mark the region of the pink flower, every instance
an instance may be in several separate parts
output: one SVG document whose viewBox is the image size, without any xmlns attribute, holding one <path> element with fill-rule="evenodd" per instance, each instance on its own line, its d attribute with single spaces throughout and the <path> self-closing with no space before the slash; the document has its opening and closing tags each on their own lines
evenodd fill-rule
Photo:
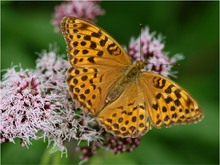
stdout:
<svg viewBox="0 0 220 165">
<path fill-rule="evenodd" d="M 85 19 L 92 22 L 96 22 L 96 17 L 104 14 L 104 10 L 98 5 L 98 1 L 86 0 L 82 1 L 76 0 L 70 0 L 66 2 L 63 2 L 59 7 L 58 5 L 55 9 L 54 17 L 52 23 L 54 26 L 55 24 L 55 30 L 56 32 L 60 31 L 60 23 L 63 17 L 66 16 L 73 16 Z"/>
<path fill-rule="evenodd" d="M 160 34 L 158 37 L 155 37 L 155 32 L 151 33 L 149 32 L 149 28 L 145 27 L 142 32 L 141 36 L 139 36 L 136 40 L 135 38 L 131 38 L 130 43 L 128 47 L 128 52 L 134 62 L 137 60 L 143 59 L 148 62 L 146 62 L 145 70 L 150 71 L 156 72 L 167 77 L 171 76 L 175 77 L 176 72 L 172 72 L 171 69 L 174 63 L 175 64 L 178 60 L 182 60 L 183 56 L 179 54 L 174 55 L 172 58 L 169 58 L 167 54 L 164 51 L 165 44 L 162 42 L 163 38 Z M 141 46 L 140 44 L 141 41 Z"/>
<path fill-rule="evenodd" d="M 39 83 L 39 79 L 34 75 L 32 71 L 28 70 L 24 71 L 25 70 L 20 69 L 20 71 L 16 72 L 14 67 L 10 69 L 5 74 L 1 83 L 1 99 L 0 103 L 1 117 L 0 133 L 2 138 L 5 140 L 9 140 L 10 142 L 14 142 L 14 138 L 19 137 L 26 145 L 30 143 L 30 139 L 34 139 L 36 140 L 40 138 L 37 134 L 39 130 L 43 129 L 47 126 L 47 122 L 48 117 L 56 106 L 56 100 L 53 96 L 49 95 L 43 95 L 42 90 Z"/>
<path fill-rule="evenodd" d="M 98 126 L 92 127 L 90 125 L 95 122 L 95 119 L 86 114 L 78 108 L 76 104 L 71 99 L 66 82 L 66 72 L 69 67 L 69 62 L 63 58 L 65 56 L 60 56 L 54 51 L 52 50 L 48 52 L 44 51 L 40 54 L 40 57 L 37 61 L 37 65 L 35 70 L 23 70 L 17 71 L 13 68 L 9 69 L 6 74 L 5 74 L 1 83 L 1 95 L 0 108 L 1 116 L 0 133 L 1 137 L 0 142 L 8 142 L 6 141 L 14 142 L 14 138 L 20 138 L 22 146 L 30 144 L 30 140 L 33 139 L 37 140 L 41 138 L 48 139 L 49 144 L 53 144 L 53 151 L 59 150 L 66 154 L 66 146 L 64 145 L 64 141 L 69 141 L 73 139 L 78 140 L 84 140 L 88 142 L 102 138 L 100 136 L 102 130 L 95 128 Z"/>
<path fill-rule="evenodd" d="M 101 135 L 103 140 L 104 141 L 92 141 L 89 146 L 78 146 L 76 149 L 76 151 L 81 151 L 81 153 L 80 157 L 83 163 L 89 160 L 92 156 L 96 154 L 97 150 L 104 147 L 106 150 L 110 150 L 113 154 L 121 154 L 125 152 L 132 152 L 140 143 L 141 137 L 133 138 L 124 138 L 118 137 L 104 131 Z"/>
</svg>

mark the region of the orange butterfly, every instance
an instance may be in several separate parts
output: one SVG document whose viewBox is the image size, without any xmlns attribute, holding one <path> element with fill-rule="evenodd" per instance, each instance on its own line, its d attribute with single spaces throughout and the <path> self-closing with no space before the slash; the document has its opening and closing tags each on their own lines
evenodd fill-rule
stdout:
<svg viewBox="0 0 220 165">
<path fill-rule="evenodd" d="M 203 113 L 200 107 L 192 96 L 185 90 L 177 84 L 165 77 L 152 72 L 142 71 L 144 64 L 143 60 L 138 61 L 134 65 L 125 51 L 110 35 L 98 26 L 82 19 L 68 16 L 62 20 L 61 27 L 67 46 L 68 58 L 72 66 L 68 72 L 67 81 L 70 93 L 84 111 L 93 114 L 100 125 L 104 127 L 106 131 L 121 137 L 136 137 L 142 135 L 151 129 L 151 124 L 155 127 L 159 128 L 163 125 L 168 126 L 175 124 L 183 124 L 194 123 L 202 119 Z"/>
</svg>

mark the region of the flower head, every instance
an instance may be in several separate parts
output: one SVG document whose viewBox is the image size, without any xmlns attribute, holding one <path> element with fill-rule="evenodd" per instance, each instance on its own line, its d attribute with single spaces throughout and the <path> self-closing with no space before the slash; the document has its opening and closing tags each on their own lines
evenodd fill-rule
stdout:
<svg viewBox="0 0 220 165">
<path fill-rule="evenodd" d="M 59 150 L 65 153 L 66 149 L 64 142 L 72 139 L 79 140 L 84 140 L 88 142 L 99 139 L 102 131 L 92 126 L 95 122 L 94 119 L 87 115 L 82 111 L 80 111 L 76 104 L 73 102 L 69 93 L 67 85 L 65 81 L 66 77 L 66 72 L 69 67 L 69 62 L 62 57 L 64 56 L 58 56 L 56 52 L 52 50 L 48 52 L 44 51 L 40 54 L 40 57 L 37 61 L 36 70 L 23 70 L 17 71 L 13 68 L 9 69 L 6 74 L 5 74 L 1 83 L 1 100 L 0 104 L 1 110 L 1 119 L 2 121 L 0 126 L 1 142 L 5 142 L 7 141 L 14 142 L 14 138 L 20 138 L 23 144 L 27 145 L 30 144 L 30 139 L 39 139 L 43 137 L 49 140 L 49 144 L 53 143 L 53 150 Z"/>
<path fill-rule="evenodd" d="M 94 155 L 95 155 L 98 149 L 103 148 L 110 151 L 114 154 L 120 154 L 126 152 L 131 152 L 139 145 L 141 137 L 133 138 L 124 138 L 118 137 L 107 132 L 103 131 L 101 135 L 101 136 L 103 140 L 101 141 L 92 141 L 89 146 L 79 146 L 75 149 L 78 151 L 81 151 L 80 159 L 81 158 L 83 162 L 87 161 Z"/>
<path fill-rule="evenodd" d="M 24 70 L 20 69 L 17 73 L 14 67 L 10 69 L 5 74 L 1 83 L 1 99 L 0 103 L 1 115 L 1 124 L 0 126 L 1 138 L 6 139 L 11 142 L 14 142 L 14 138 L 19 137 L 26 145 L 30 143 L 29 139 L 34 139 L 36 140 L 40 138 L 37 134 L 39 130 L 44 129 L 47 125 L 47 121 L 48 117 L 56 106 L 56 101 L 54 97 L 50 95 L 44 95 L 39 83 L 39 80 L 36 75 L 34 75 L 32 71 L 28 70 Z"/>
<path fill-rule="evenodd" d="M 104 134 L 105 140 L 104 145 L 107 149 L 112 151 L 115 154 L 119 154 L 125 152 L 130 152 L 132 151 L 139 145 L 141 137 L 131 138 L 127 137 L 129 138 L 123 138 L 111 135 L 111 134 L 106 133 Z"/>
<path fill-rule="evenodd" d="M 55 11 L 53 20 L 52 22 L 54 26 L 55 24 L 55 31 L 60 31 L 59 26 L 61 21 L 64 16 L 73 16 L 85 19 L 92 22 L 96 22 L 96 17 L 104 14 L 104 10 L 98 5 L 98 1 L 86 0 L 82 1 L 74 0 L 70 0 L 68 1 L 63 3 L 55 8 Z"/>
</svg>

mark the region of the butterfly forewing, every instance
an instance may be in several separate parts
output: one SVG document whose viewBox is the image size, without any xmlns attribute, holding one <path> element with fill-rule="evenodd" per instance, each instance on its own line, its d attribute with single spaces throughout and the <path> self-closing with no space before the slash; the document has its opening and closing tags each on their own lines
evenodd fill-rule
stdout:
<svg viewBox="0 0 220 165">
<path fill-rule="evenodd" d="M 68 73 L 67 81 L 69 88 L 70 93 L 72 96 L 86 112 L 90 112 L 93 114 L 97 114 L 104 105 L 106 96 L 109 91 L 115 83 L 124 73 L 128 65 L 132 64 L 130 59 L 118 43 L 105 32 L 100 28 L 91 23 L 84 20 L 73 17 L 65 17 L 62 21 L 61 25 L 61 29 L 67 44 L 67 48 L 68 56 L 70 62 L 72 66 L 69 70 Z"/>
</svg>

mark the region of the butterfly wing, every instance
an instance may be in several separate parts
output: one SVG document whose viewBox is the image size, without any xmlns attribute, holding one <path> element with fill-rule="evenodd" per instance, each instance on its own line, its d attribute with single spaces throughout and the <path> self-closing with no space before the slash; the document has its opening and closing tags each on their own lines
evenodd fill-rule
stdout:
<svg viewBox="0 0 220 165">
<path fill-rule="evenodd" d="M 152 124 L 155 127 L 160 128 L 163 124 L 166 126 L 170 126 L 174 124 L 184 124 L 193 123 L 197 122 L 203 118 L 203 113 L 201 109 L 193 97 L 185 90 L 175 83 L 169 79 L 158 74 L 150 72 L 143 72 L 137 80 L 136 82 L 130 82 L 127 86 L 125 90 L 119 98 L 105 107 L 98 115 L 97 118 L 98 122 L 104 127 L 106 131 L 110 132 L 118 136 L 125 137 L 135 137 L 140 136 L 147 132 L 151 127 Z"/>
<path fill-rule="evenodd" d="M 144 97 L 148 104 L 147 110 L 151 119 L 152 125 L 156 127 L 161 127 L 162 123 L 166 126 L 170 126 L 174 124 L 184 124 L 193 123 L 197 122 L 203 118 L 203 113 L 200 107 L 192 96 L 185 90 L 177 84 L 165 77 L 151 72 L 143 72 L 139 79 L 140 85 L 141 83 L 142 92 L 145 93 Z"/>
<path fill-rule="evenodd" d="M 103 126 L 107 132 L 111 132 L 113 134 L 117 136 L 124 137 L 137 137 L 142 135 L 148 131 L 151 128 L 150 123 L 148 111 L 146 110 L 147 106 L 147 103 L 142 92 L 141 93 L 142 90 L 140 85 L 138 81 L 136 82 L 130 82 L 127 86 L 122 94 L 113 102 L 109 104 L 98 114 L 96 118 L 99 123 L 99 124 Z"/>
<path fill-rule="evenodd" d="M 91 23 L 81 19 L 73 17 L 67 16 L 62 21 L 61 25 L 61 29 L 65 39 L 67 46 L 68 57 L 70 62 L 72 66 L 68 72 L 67 81 L 69 88 L 70 93 L 72 96 L 86 112 L 90 112 L 93 114 L 97 114 L 104 105 L 107 94 L 112 87 L 124 73 L 129 65 L 133 64 L 132 63 L 129 57 L 120 45 L 107 33 L 99 27 Z"/>
</svg>

